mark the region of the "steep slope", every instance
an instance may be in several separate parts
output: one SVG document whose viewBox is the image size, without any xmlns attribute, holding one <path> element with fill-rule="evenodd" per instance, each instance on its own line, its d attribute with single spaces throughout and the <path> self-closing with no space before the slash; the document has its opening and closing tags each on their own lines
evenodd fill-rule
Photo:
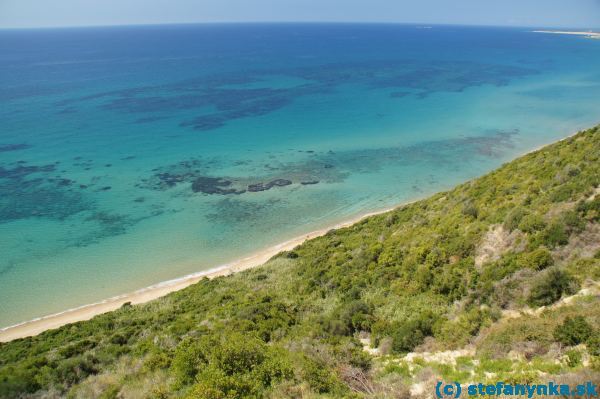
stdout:
<svg viewBox="0 0 600 399">
<path fill-rule="evenodd" d="M 365 220 L 353 226 L 334 231 L 273 258 L 266 265 L 228 277 L 206 279 L 188 288 L 144 305 L 131 306 L 36 336 L 0 345 L 0 397 L 142 398 L 339 397 L 399 397 L 431 395 L 430 381 L 440 377 L 479 381 L 500 376 L 518 382 L 531 382 L 554 374 L 566 379 L 597 379 L 600 366 L 600 302 L 593 288 L 600 279 L 600 129 L 594 128 L 526 155 L 482 177 L 432 197 Z M 584 288 L 588 290 L 564 306 L 552 305 Z M 546 311 L 533 311 L 544 305 Z"/>
</svg>

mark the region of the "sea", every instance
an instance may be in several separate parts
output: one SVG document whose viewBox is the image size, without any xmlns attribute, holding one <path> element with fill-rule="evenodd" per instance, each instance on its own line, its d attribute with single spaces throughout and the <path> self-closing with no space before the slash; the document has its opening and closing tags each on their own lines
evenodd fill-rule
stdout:
<svg viewBox="0 0 600 399">
<path fill-rule="evenodd" d="M 301 235 L 371 212 L 428 196 L 485 173 L 522 154 L 600 122 L 600 41 L 579 36 L 535 33 L 533 28 L 515 28 L 388 24 L 285 24 L 208 24 L 0 30 L 0 327 L 5 327 L 223 265 Z"/>
</svg>

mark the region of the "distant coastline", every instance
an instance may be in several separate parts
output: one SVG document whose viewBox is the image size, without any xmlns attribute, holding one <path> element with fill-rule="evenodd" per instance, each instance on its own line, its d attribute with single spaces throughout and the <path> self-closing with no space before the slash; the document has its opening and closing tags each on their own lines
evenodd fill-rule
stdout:
<svg viewBox="0 0 600 399">
<path fill-rule="evenodd" d="M 532 32 L 537 33 L 557 34 L 570 35 L 584 36 L 588 38 L 596 39 L 600 39 L 600 32 L 588 31 L 569 31 L 549 30 L 537 30 Z"/>
</svg>

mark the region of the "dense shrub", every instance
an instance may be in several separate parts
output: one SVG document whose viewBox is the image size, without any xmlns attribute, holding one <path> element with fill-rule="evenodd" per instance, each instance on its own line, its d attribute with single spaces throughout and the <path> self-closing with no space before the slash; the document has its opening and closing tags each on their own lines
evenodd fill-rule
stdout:
<svg viewBox="0 0 600 399">
<path fill-rule="evenodd" d="M 587 348 L 590 354 L 594 356 L 600 356 L 600 330 L 597 329 L 588 339 L 586 342 Z"/>
<path fill-rule="evenodd" d="M 583 343 L 591 337 L 593 333 L 593 329 L 583 316 L 568 317 L 568 316 L 561 325 L 557 326 L 554 331 L 554 337 L 556 340 L 564 345 L 569 346 L 577 345 Z"/>
<path fill-rule="evenodd" d="M 572 278 L 569 274 L 558 268 L 552 268 L 541 274 L 534 280 L 528 300 L 529 304 L 535 306 L 547 306 L 557 301 L 565 294 L 570 294 L 575 293 L 578 287 L 576 280 Z"/>
<path fill-rule="evenodd" d="M 565 225 L 559 221 L 555 221 L 550 224 L 542 231 L 537 235 L 535 240 L 538 245 L 544 245 L 550 248 L 554 248 L 558 246 L 564 245 L 568 243 L 569 234 L 568 233 Z"/>
<path fill-rule="evenodd" d="M 405 322 L 399 322 L 392 325 L 390 335 L 392 339 L 392 348 L 397 353 L 402 353 L 411 351 L 417 346 L 421 344 L 427 336 L 431 336 L 433 333 L 433 327 L 437 317 L 431 313 L 423 313 L 417 318 L 411 319 Z"/>
<path fill-rule="evenodd" d="M 322 361 L 310 358 L 305 358 L 302 367 L 302 375 L 304 379 L 313 390 L 318 393 L 325 393 L 334 392 L 339 389 L 340 382 L 337 376 L 330 367 Z"/>
<path fill-rule="evenodd" d="M 292 369 L 283 352 L 267 345 L 261 340 L 252 336 L 235 333 L 229 333 L 219 338 L 206 336 L 196 339 L 189 338 L 178 345 L 172 364 L 172 369 L 178 386 L 185 386 L 197 380 L 202 381 L 191 390 L 194 395 L 198 395 L 200 391 L 211 392 L 211 395 L 223 395 L 223 397 L 240 396 L 258 396 L 263 389 L 270 387 L 274 383 L 290 378 L 293 374 Z"/>
<path fill-rule="evenodd" d="M 582 355 L 580 351 L 573 349 L 566 352 L 566 357 L 567 365 L 572 368 L 580 365 L 582 360 Z"/>
<path fill-rule="evenodd" d="M 546 225 L 546 224 L 541 216 L 537 214 L 527 214 L 529 215 L 524 215 L 519 223 L 518 228 L 522 231 L 526 233 L 534 233 L 543 229 Z"/>
<path fill-rule="evenodd" d="M 594 222 L 600 221 L 600 195 L 596 194 L 592 201 L 584 200 L 579 202 L 576 208 L 577 212 L 585 219 Z"/>
<path fill-rule="evenodd" d="M 475 205 L 471 202 L 464 204 L 464 205 L 462 209 L 462 213 L 467 216 L 470 216 L 476 219 L 478 217 L 479 211 Z"/>
<path fill-rule="evenodd" d="M 568 211 L 561 214 L 560 218 L 566 229 L 569 234 L 581 232 L 585 227 L 585 220 L 575 211 Z"/>
</svg>

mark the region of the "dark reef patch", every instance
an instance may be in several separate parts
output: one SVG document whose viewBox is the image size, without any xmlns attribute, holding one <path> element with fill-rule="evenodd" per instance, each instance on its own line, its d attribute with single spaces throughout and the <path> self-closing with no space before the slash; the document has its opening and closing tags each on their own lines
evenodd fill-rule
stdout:
<svg viewBox="0 0 600 399">
<path fill-rule="evenodd" d="M 87 96 L 60 101 L 57 105 L 64 106 L 80 101 L 101 100 L 100 108 L 126 113 L 145 114 L 135 121 L 142 124 L 163 118 L 152 114 L 159 113 L 167 114 L 183 110 L 191 110 L 198 113 L 196 117 L 180 121 L 179 125 L 202 131 L 217 129 L 236 119 L 265 115 L 285 107 L 300 97 L 315 94 L 326 94 L 334 92 L 337 86 L 345 84 L 360 84 L 370 88 L 391 89 L 391 99 L 413 94 L 417 98 L 424 98 L 435 92 L 461 92 L 470 87 L 485 85 L 505 86 L 513 79 L 537 73 L 537 69 L 485 63 L 432 60 L 429 66 L 424 68 L 422 63 L 409 60 L 378 60 L 374 61 L 277 69 L 266 71 L 259 70 L 208 76 L 157 86 L 148 86 L 98 93 Z M 286 88 L 241 88 L 237 85 L 261 80 L 270 75 L 281 75 L 302 79 L 308 83 Z"/>
<path fill-rule="evenodd" d="M 211 168 L 217 164 L 217 160 L 211 160 L 191 159 L 181 161 L 177 163 L 159 167 L 152 169 L 153 174 L 148 178 L 142 180 L 138 187 L 161 191 L 174 187 L 179 183 L 191 183 L 197 178 L 201 176 L 206 176 Z"/>
<path fill-rule="evenodd" d="M 400 165 L 413 165 L 423 163 L 434 165 L 446 165 L 450 167 L 455 167 L 461 163 L 475 157 L 494 158 L 501 156 L 506 150 L 514 146 L 512 139 L 514 135 L 518 134 L 518 130 L 511 131 L 495 131 L 487 132 L 481 135 L 467 137 L 426 141 L 413 145 L 402 147 L 396 147 L 339 152 L 334 156 L 326 155 L 322 157 L 323 162 L 334 161 L 337 167 L 352 173 L 368 173 L 378 170 L 385 164 Z M 465 153 L 469 158 L 465 160 Z"/>
<path fill-rule="evenodd" d="M 245 193 L 255 193 L 295 184 L 299 187 L 318 184 L 327 184 L 343 182 L 349 175 L 359 173 L 374 173 L 387 166 L 413 166 L 418 165 L 451 168 L 460 168 L 461 164 L 477 158 L 493 158 L 501 156 L 505 150 L 513 146 L 512 137 L 519 132 L 515 131 L 490 131 L 476 136 L 427 141 L 408 146 L 342 151 L 328 151 L 318 152 L 310 150 L 304 160 L 289 162 L 279 162 L 273 157 L 273 161 L 267 164 L 247 161 L 242 162 L 230 161 L 234 165 L 244 167 L 248 171 L 237 176 L 216 176 L 211 167 L 217 165 L 230 166 L 223 161 L 213 160 L 209 162 L 198 159 L 182 161 L 176 164 L 153 169 L 154 174 L 144 180 L 137 186 L 155 190 L 165 190 L 184 183 L 190 186 L 193 193 L 201 193 L 211 195 L 237 195 Z M 470 155 L 465 160 L 465 154 Z"/>
<path fill-rule="evenodd" d="M 401 98 L 411 95 L 409 94 L 413 94 L 411 92 L 403 91 L 396 91 L 391 93 L 390 94 L 390 98 Z"/>
<path fill-rule="evenodd" d="M 0 270 L 0 276 L 1 276 L 10 272 L 16 268 L 17 264 L 16 262 L 12 261 L 8 260 L 10 261 L 5 262 L 5 266 L 1 267 Z"/>
<path fill-rule="evenodd" d="M 84 247 L 98 243 L 103 239 L 120 235 L 125 234 L 128 228 L 134 225 L 142 219 L 138 219 L 132 218 L 126 215 L 113 213 L 101 210 L 96 210 L 89 213 L 89 215 L 84 219 L 84 223 L 91 223 L 94 227 L 91 232 L 78 237 L 73 241 L 69 243 L 69 246 L 78 247 Z"/>
<path fill-rule="evenodd" d="M 55 172 L 55 165 L 51 164 L 39 166 L 34 165 L 30 166 L 25 166 L 21 164 L 14 168 L 10 169 L 6 169 L 0 166 L 0 179 L 23 179 L 27 177 L 31 174 L 38 173 L 51 172 Z"/>
<path fill-rule="evenodd" d="M 49 185 L 39 181 L 33 181 L 17 183 L 0 181 L 0 193 L 3 193 L 0 199 L 0 223 L 3 223 L 31 217 L 44 217 L 59 220 L 63 220 L 72 215 L 87 210 L 91 208 L 91 204 L 82 197 L 79 193 L 62 189 L 55 185 Z"/>
<path fill-rule="evenodd" d="M 238 195 L 248 192 L 252 193 L 269 190 L 275 187 L 282 187 L 306 181 L 317 181 L 316 176 L 321 177 L 321 174 L 332 175 L 328 172 L 323 172 L 327 168 L 320 161 L 312 162 L 308 165 L 284 164 L 274 166 L 267 164 L 261 167 L 265 173 L 261 178 L 251 175 L 242 177 L 220 176 L 210 176 L 210 168 L 219 162 L 214 160 L 209 162 L 196 159 L 183 161 L 175 164 L 153 169 L 154 174 L 140 183 L 139 187 L 162 191 L 176 186 L 181 183 L 191 184 L 191 192 L 213 195 Z M 232 162 L 237 166 L 246 166 L 255 171 L 250 161 Z M 323 173 L 316 173 L 317 169 Z M 328 176 L 322 176 L 325 180 Z"/>
<path fill-rule="evenodd" d="M 59 87 L 42 86 L 38 81 L 33 84 L 17 86 L 4 86 L 0 92 L 0 101 L 13 101 L 32 97 L 58 94 L 65 93 L 69 88 L 65 86 Z"/>
<path fill-rule="evenodd" d="M 60 178 L 48 179 L 48 181 L 53 182 L 54 182 L 60 187 L 66 187 L 71 185 L 75 182 L 73 180 L 65 178 L 62 178 L 58 177 Z"/>
<path fill-rule="evenodd" d="M 0 167 L 0 223 L 8 222 L 31 217 L 43 217 L 58 220 L 63 220 L 72 215 L 91 208 L 92 204 L 84 198 L 77 189 L 73 189 L 74 181 L 70 179 L 55 175 L 56 171 L 56 164 L 38 165 L 29 165 L 19 162 L 17 167 L 10 168 Z"/>
<path fill-rule="evenodd" d="M 316 184 L 321 181 L 330 182 L 341 182 L 348 174 L 334 169 L 334 165 L 324 161 L 315 156 L 305 162 L 297 163 L 283 163 L 254 165 L 249 161 L 232 162 L 237 166 L 247 166 L 252 172 L 245 176 L 211 176 L 210 165 L 216 165 L 217 161 L 206 162 L 199 160 L 183 161 L 175 164 L 153 169 L 154 175 L 142 181 L 138 186 L 155 190 L 166 190 L 182 183 L 191 184 L 191 192 L 213 195 L 239 195 L 247 192 L 252 193 L 265 191 L 278 187 L 282 187 L 297 184 L 301 185 Z M 259 177 L 253 174 L 258 170 L 263 169 Z"/>
<path fill-rule="evenodd" d="M 270 189 L 274 187 L 281 187 L 291 185 L 293 181 L 286 179 L 276 179 L 263 184 L 262 182 L 248 185 L 248 192 L 254 192 L 265 191 Z"/>
<path fill-rule="evenodd" d="M 5 152 L 21 150 L 31 148 L 31 145 L 30 145 L 22 143 L 18 144 L 10 144 L 0 145 L 0 152 Z"/>
<path fill-rule="evenodd" d="M 135 123 L 140 124 L 150 123 L 166 119 L 166 117 L 146 117 L 142 118 L 139 118 L 135 120 Z"/>
<path fill-rule="evenodd" d="M 234 188 L 226 188 L 231 186 L 232 181 L 211 177 L 201 176 L 196 178 L 195 178 L 192 184 L 192 191 L 196 193 L 201 192 L 207 194 L 219 194 L 223 195 L 228 194 L 241 194 L 245 192 L 244 190 L 237 190 Z"/>
</svg>

